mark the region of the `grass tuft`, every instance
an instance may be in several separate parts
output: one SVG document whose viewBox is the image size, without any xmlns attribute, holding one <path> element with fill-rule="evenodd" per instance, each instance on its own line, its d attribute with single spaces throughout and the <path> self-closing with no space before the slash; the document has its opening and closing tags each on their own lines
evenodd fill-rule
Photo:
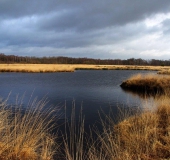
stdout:
<svg viewBox="0 0 170 160">
<path fill-rule="evenodd" d="M 55 140 L 54 136 L 50 133 L 52 128 L 49 126 L 53 119 L 52 114 L 53 111 L 50 109 L 45 109 L 46 102 L 44 100 L 38 101 L 35 100 L 30 103 L 26 109 L 19 106 L 15 107 L 15 108 L 7 106 L 5 102 L 1 100 L 0 111 L 0 160 L 4 160 L 8 159 L 15 160 L 52 160 L 57 146 L 57 144 L 55 144 Z"/>
<path fill-rule="evenodd" d="M 139 74 L 131 77 L 127 80 L 123 82 L 120 86 L 124 89 L 126 90 L 130 90 L 136 92 L 141 92 L 145 94 L 163 94 L 167 93 L 170 88 L 170 78 L 169 76 L 165 76 L 150 74 L 145 75 Z"/>
<path fill-rule="evenodd" d="M 89 159 L 102 160 L 120 160 L 149 159 L 147 160 L 156 159 L 170 159 L 170 126 L 169 128 L 170 120 L 170 105 L 160 105 L 156 110 L 152 111 L 151 110 L 137 113 L 134 115 L 127 118 L 115 125 L 112 119 L 108 118 L 109 122 L 102 121 L 103 129 L 104 127 L 104 132 L 98 136 L 98 141 L 93 145 L 91 147 L 89 151 Z M 101 146 L 98 149 L 97 146 Z"/>
</svg>

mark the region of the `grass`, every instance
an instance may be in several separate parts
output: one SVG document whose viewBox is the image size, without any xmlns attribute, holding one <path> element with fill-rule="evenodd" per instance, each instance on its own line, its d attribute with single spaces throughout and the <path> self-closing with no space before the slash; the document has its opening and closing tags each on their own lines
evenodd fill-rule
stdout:
<svg viewBox="0 0 170 160">
<path fill-rule="evenodd" d="M 141 92 L 145 94 L 164 94 L 168 92 L 169 92 L 170 86 L 170 76 L 149 74 L 145 75 L 139 74 L 131 77 L 125 81 L 121 84 L 121 87 L 126 90 L 130 90 L 136 92 Z"/>
<path fill-rule="evenodd" d="M 109 126 L 110 127 L 105 128 L 104 134 L 100 137 L 100 141 L 102 148 L 103 146 L 102 151 L 107 159 L 125 159 L 129 160 L 138 159 L 166 159 L 170 158 L 170 126 L 169 128 L 170 120 L 170 106 L 164 105 L 157 107 L 157 109 L 153 112 L 149 111 L 145 111 L 144 113 L 137 114 L 124 120 L 117 125 L 114 126 L 114 128 Z M 104 124 L 105 127 L 108 124 Z"/>
<path fill-rule="evenodd" d="M 158 74 L 163 74 L 170 75 L 170 69 L 168 68 L 166 69 L 164 69 L 160 71 L 158 71 Z"/>
<path fill-rule="evenodd" d="M 69 121 L 66 121 L 65 126 L 65 132 L 63 137 L 63 141 L 64 147 L 63 146 L 64 159 L 69 160 L 84 160 L 85 158 L 85 154 L 86 152 L 84 146 L 84 137 L 85 133 L 84 128 L 84 118 L 82 114 L 82 107 L 81 109 L 79 117 L 78 123 L 76 123 L 75 114 L 75 102 L 72 107 L 71 119 L 70 123 Z M 67 119 L 66 116 L 65 119 Z"/>
<path fill-rule="evenodd" d="M 0 160 L 8 160 L 6 159 L 13 160 L 48 160 L 52 159 L 55 151 L 57 147 L 57 144 L 55 144 L 55 137 L 50 133 L 51 129 L 50 124 L 53 119 L 52 113 L 53 111 L 49 109 L 43 109 L 46 104 L 44 100 L 38 101 L 35 100 L 28 104 L 28 107 L 23 111 L 21 106 L 14 108 L 7 105 L 5 101 L 1 100 L 0 111 Z"/>
<path fill-rule="evenodd" d="M 73 72 L 74 70 L 74 68 L 70 65 L 59 65 L 43 64 L 0 64 L 0 72 L 24 72 L 29 73 L 29 72 L 33 73 L 37 73 L 52 72 Z"/>
<path fill-rule="evenodd" d="M 24 72 L 28 73 L 30 72 L 35 73 L 54 72 L 73 72 L 76 70 L 148 70 L 157 71 L 161 71 L 165 70 L 170 69 L 170 67 L 154 66 L 143 66 L 125 65 L 91 65 L 73 64 L 0 64 L 0 72 Z"/>
</svg>

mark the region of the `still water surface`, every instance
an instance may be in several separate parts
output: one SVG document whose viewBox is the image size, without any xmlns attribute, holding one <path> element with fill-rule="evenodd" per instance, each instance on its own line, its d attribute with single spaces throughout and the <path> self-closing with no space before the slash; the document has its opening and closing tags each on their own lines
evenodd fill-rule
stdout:
<svg viewBox="0 0 170 160">
<path fill-rule="evenodd" d="M 83 113 L 85 116 L 86 125 L 92 124 L 98 120 L 99 116 L 98 111 L 103 111 L 106 113 L 108 113 L 110 109 L 117 114 L 117 106 L 129 106 L 134 107 L 139 106 L 140 102 L 140 98 L 132 95 L 123 91 L 119 86 L 124 80 L 133 75 L 139 73 L 145 74 L 152 71 L 118 70 L 98 71 L 88 70 L 86 71 L 77 71 L 73 73 L 0 73 L 0 97 L 5 98 L 11 93 L 9 97 L 8 103 L 15 104 L 17 95 L 22 96 L 24 93 L 24 98 L 23 105 L 27 104 L 31 96 L 34 97 L 38 97 L 38 99 L 42 99 L 45 95 L 49 101 L 48 105 L 52 105 L 55 107 L 59 106 L 60 112 L 64 112 L 64 107 L 66 104 L 67 111 L 71 113 L 72 104 L 74 100 L 75 104 L 77 113 L 81 106 L 83 107 Z M 61 115 L 61 119 L 63 118 Z"/>
</svg>

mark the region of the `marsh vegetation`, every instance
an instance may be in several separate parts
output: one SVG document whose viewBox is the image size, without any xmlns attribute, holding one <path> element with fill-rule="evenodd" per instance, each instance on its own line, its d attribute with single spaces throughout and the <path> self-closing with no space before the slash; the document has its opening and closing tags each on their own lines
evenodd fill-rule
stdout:
<svg viewBox="0 0 170 160">
<path fill-rule="evenodd" d="M 45 100 L 38 101 L 35 99 L 29 103 L 26 109 L 22 107 L 22 103 L 18 103 L 15 107 L 9 106 L 5 100 L 0 100 L 0 160 L 5 160 L 9 159 L 14 160 L 40 160 L 40 159 L 44 160 L 53 159 L 53 155 L 54 155 L 57 148 L 57 144 L 55 142 L 55 136 L 50 133 L 52 129 L 51 122 L 55 119 L 52 115 L 53 110 L 49 109 L 44 109 L 45 104 L 46 104 Z"/>
<path fill-rule="evenodd" d="M 137 93 L 138 92 L 150 95 L 153 94 L 151 95 L 163 94 L 167 94 L 169 92 L 170 88 L 170 77 L 168 76 L 163 75 L 149 74 L 144 75 L 140 74 L 136 74 L 138 75 L 135 75 L 126 80 L 120 85 L 123 89 L 135 92 Z"/>
<path fill-rule="evenodd" d="M 79 64 L 0 64 L 0 72 L 16 72 L 37 73 L 56 72 L 73 72 L 76 70 L 142 70 L 157 71 L 161 71 L 158 73 L 163 73 L 164 70 L 170 69 L 170 67 L 169 66 L 165 67 L 159 66 L 145 66 L 127 65 L 97 65 Z"/>
</svg>

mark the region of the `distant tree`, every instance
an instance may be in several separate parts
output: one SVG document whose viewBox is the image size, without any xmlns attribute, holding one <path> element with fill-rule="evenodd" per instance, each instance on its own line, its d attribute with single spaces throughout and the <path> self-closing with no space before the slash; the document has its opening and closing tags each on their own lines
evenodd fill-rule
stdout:
<svg viewBox="0 0 170 160">
<path fill-rule="evenodd" d="M 94 59 L 85 57 L 83 58 L 64 57 L 61 56 L 57 57 L 31 57 L 25 56 L 27 57 L 22 56 L 8 55 L 3 54 L 5 53 L 0 53 L 0 63 L 21 63 L 40 64 L 87 64 L 106 65 L 145 65 L 164 66 L 170 66 L 170 60 L 155 60 L 157 59 L 146 60 L 139 58 L 137 59 L 133 58 L 121 60 L 122 59 Z"/>
</svg>

